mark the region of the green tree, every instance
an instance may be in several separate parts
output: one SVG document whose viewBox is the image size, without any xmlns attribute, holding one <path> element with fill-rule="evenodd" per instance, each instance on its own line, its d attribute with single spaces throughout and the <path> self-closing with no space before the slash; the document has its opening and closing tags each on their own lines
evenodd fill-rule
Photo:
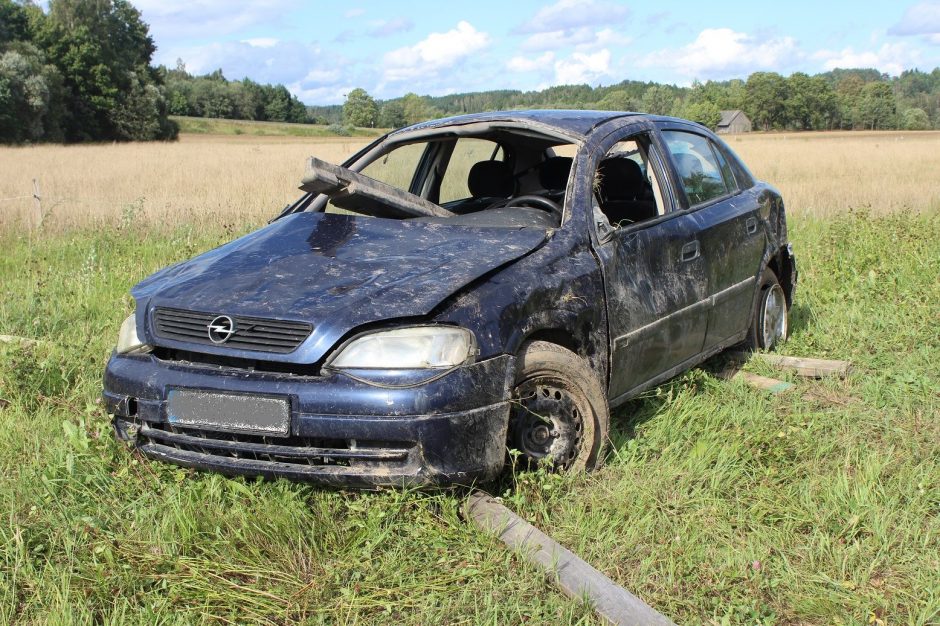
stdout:
<svg viewBox="0 0 940 626">
<path fill-rule="evenodd" d="M 40 52 L 27 44 L 22 44 L 16 49 L 0 53 L 0 141 L 15 143 L 26 141 L 62 140 L 61 122 L 64 115 L 62 79 L 55 67 L 43 64 Z"/>
<path fill-rule="evenodd" d="M 33 27 L 33 37 L 63 76 L 69 114 L 66 120 L 66 138 L 72 140 L 95 139 L 129 139 L 147 136 L 152 129 L 163 129 L 172 135 L 173 126 L 165 118 L 166 105 L 155 106 L 154 111 L 164 111 L 162 119 L 143 122 L 140 117 L 140 89 L 159 99 L 163 98 L 162 92 L 145 89 L 149 85 L 157 87 L 158 76 L 149 65 L 155 46 L 139 13 L 127 0 L 50 0 L 48 17 L 37 21 Z M 137 120 L 145 126 L 131 130 L 127 120 Z"/>
<path fill-rule="evenodd" d="M 752 121 L 764 130 L 769 130 L 773 128 L 782 128 L 786 123 L 786 102 L 788 95 L 787 82 L 780 74 L 773 72 L 755 72 L 749 76 L 745 84 L 745 111 Z"/>
<path fill-rule="evenodd" d="M 400 128 L 407 124 L 402 104 L 398 101 L 390 101 L 383 104 L 379 116 L 379 126 L 386 128 Z"/>
<path fill-rule="evenodd" d="M 374 127 L 378 117 L 378 108 L 374 99 L 363 88 L 355 88 L 347 95 L 346 100 L 343 106 L 343 120 L 345 124 L 360 127 Z"/>
<path fill-rule="evenodd" d="M 696 122 L 712 129 L 716 127 L 721 118 L 721 114 L 720 110 L 716 104 L 708 100 L 704 100 L 699 102 L 687 102 L 682 111 L 681 116 L 685 118 Z"/>
<path fill-rule="evenodd" d="M 634 111 L 640 108 L 639 104 L 626 90 L 615 90 L 610 92 L 606 95 L 597 103 L 596 108 L 600 110 L 617 111 Z"/>
<path fill-rule="evenodd" d="M 643 96 L 641 108 L 647 112 L 656 115 L 673 115 L 675 110 L 676 90 L 670 88 L 662 85 L 653 85 L 647 89 Z"/>
<path fill-rule="evenodd" d="M 844 75 L 841 79 L 837 81 L 835 86 L 838 122 L 838 127 L 849 129 L 855 128 L 860 115 L 860 108 L 861 94 L 865 84 L 860 75 L 853 73 Z"/>
<path fill-rule="evenodd" d="M 901 117 L 901 127 L 906 130 L 927 130 L 931 128 L 930 120 L 928 115 L 923 109 L 915 108 L 905 110 Z"/>
<path fill-rule="evenodd" d="M 858 120 L 864 127 L 872 130 L 890 128 L 895 127 L 896 101 L 891 85 L 886 82 L 879 81 L 866 84 L 862 90 L 861 97 L 858 108 Z"/>
<path fill-rule="evenodd" d="M 402 99 L 402 104 L 405 122 L 409 125 L 435 118 L 440 112 L 432 106 L 427 98 L 419 96 L 414 93 L 408 93 Z"/>
<path fill-rule="evenodd" d="M 796 72 L 787 79 L 788 95 L 785 102 L 787 122 L 788 126 L 805 130 L 830 128 L 833 121 L 837 116 L 837 109 L 835 93 L 827 81 L 819 76 L 811 77 L 804 73 Z"/>
<path fill-rule="evenodd" d="M 30 37 L 29 34 L 29 16 L 26 8 L 19 4 L 10 0 L 0 0 L 0 47 L 7 43 L 14 41 L 28 41 Z"/>
</svg>

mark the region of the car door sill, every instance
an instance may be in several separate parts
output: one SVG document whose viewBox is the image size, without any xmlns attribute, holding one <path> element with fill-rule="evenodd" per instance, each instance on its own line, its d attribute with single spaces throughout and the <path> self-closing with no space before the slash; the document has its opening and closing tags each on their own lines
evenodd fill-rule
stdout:
<svg viewBox="0 0 940 626">
<path fill-rule="evenodd" d="M 703 362 L 709 358 L 744 340 L 747 334 L 746 330 L 725 340 L 653 378 L 614 398 L 609 400 L 609 405 L 612 410 L 628 401 L 633 397 L 642 392 L 676 376 L 681 373 Z"/>
</svg>

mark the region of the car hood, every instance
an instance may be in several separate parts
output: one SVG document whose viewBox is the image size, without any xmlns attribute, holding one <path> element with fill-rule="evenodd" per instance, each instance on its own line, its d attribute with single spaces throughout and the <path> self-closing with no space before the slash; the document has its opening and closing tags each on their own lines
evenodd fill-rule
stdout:
<svg viewBox="0 0 940 626">
<path fill-rule="evenodd" d="M 194 258 L 159 271 L 137 285 L 131 292 L 138 301 L 139 325 L 145 328 L 150 341 L 155 340 L 150 324 L 143 325 L 145 312 L 161 306 L 210 313 L 308 322 L 315 330 L 297 350 L 284 356 L 201 344 L 198 351 L 301 363 L 315 363 L 348 332 L 360 326 L 384 320 L 424 316 L 453 293 L 483 275 L 531 252 L 545 242 L 547 231 L 529 228 L 482 228 L 322 213 L 298 213 L 281 219 L 253 233 Z M 157 344 L 181 348 L 193 346 L 161 338 Z"/>
</svg>

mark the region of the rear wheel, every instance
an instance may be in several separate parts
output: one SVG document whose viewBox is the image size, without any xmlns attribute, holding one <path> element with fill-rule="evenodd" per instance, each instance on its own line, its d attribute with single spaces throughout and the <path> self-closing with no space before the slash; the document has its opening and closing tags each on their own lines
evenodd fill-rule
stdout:
<svg viewBox="0 0 940 626">
<path fill-rule="evenodd" d="M 548 461 L 554 469 L 574 471 L 594 469 L 602 463 L 604 444 L 608 438 L 609 414 L 606 397 L 597 378 L 587 363 L 569 350 L 548 342 L 534 341 L 524 345 L 517 359 L 517 367 L 508 434 L 508 448 L 517 450 L 523 463 L 528 466 Z"/>
<path fill-rule="evenodd" d="M 760 285 L 755 295 L 755 304 L 747 341 L 750 348 L 754 350 L 771 350 L 777 345 L 785 341 L 788 335 L 789 328 L 788 315 L 788 307 L 785 294 L 774 272 L 767 267 L 762 273 Z"/>
</svg>

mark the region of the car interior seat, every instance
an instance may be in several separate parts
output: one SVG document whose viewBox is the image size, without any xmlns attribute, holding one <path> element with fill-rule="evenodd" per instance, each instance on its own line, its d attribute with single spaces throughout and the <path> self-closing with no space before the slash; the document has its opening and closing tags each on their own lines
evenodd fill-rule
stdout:
<svg viewBox="0 0 940 626">
<path fill-rule="evenodd" d="M 623 157 L 610 157 L 603 160 L 598 167 L 598 174 L 600 178 L 598 193 L 601 208 L 611 224 L 634 223 L 658 216 L 655 201 L 649 199 L 650 189 L 638 163 L 631 159 Z"/>
<path fill-rule="evenodd" d="M 511 166 L 508 162 L 493 160 L 479 161 L 473 165 L 469 172 L 467 185 L 472 197 L 476 199 L 483 198 L 505 199 L 511 196 L 515 189 L 515 183 Z"/>
<path fill-rule="evenodd" d="M 547 191 L 553 196 L 561 195 L 565 191 L 573 162 L 572 157 L 554 156 L 547 159 L 538 165 L 538 176 L 541 187 Z"/>
</svg>

